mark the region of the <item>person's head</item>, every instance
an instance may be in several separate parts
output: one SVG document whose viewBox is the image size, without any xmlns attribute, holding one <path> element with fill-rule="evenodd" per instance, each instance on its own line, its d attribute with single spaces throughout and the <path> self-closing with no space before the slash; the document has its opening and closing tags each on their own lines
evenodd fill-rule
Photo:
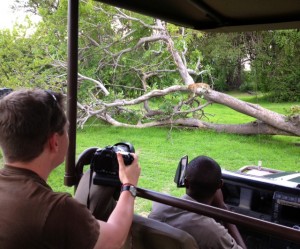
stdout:
<svg viewBox="0 0 300 249">
<path fill-rule="evenodd" d="M 2 149 L 6 162 L 29 162 L 36 158 L 43 152 L 45 144 L 52 135 L 56 133 L 60 136 L 64 134 L 67 121 L 64 109 L 64 99 L 62 94 L 41 90 L 18 90 L 10 93 L 0 100 L 0 146 Z"/>
<path fill-rule="evenodd" d="M 219 165 L 216 161 L 209 157 L 203 156 L 198 156 L 191 161 L 188 165 L 186 171 L 186 177 L 185 181 L 186 189 L 187 194 L 193 198 L 199 200 L 203 200 L 207 199 L 211 197 L 215 194 L 216 190 L 222 186 L 222 181 L 221 177 L 222 177 L 221 169 Z"/>
</svg>

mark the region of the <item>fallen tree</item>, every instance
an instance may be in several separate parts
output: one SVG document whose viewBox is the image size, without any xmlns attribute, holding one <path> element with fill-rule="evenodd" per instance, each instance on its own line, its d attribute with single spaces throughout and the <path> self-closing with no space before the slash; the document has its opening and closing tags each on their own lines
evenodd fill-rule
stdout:
<svg viewBox="0 0 300 249">
<path fill-rule="evenodd" d="M 142 128 L 158 126 L 172 126 L 205 129 L 211 129 L 220 132 L 243 134 L 258 134 L 279 135 L 300 136 L 300 118 L 298 114 L 290 117 L 274 112 L 264 108 L 259 105 L 250 103 L 237 99 L 226 94 L 215 91 L 211 89 L 203 91 L 188 99 L 179 101 L 177 104 L 172 106 L 172 112 L 164 111 L 160 109 L 152 110 L 146 105 L 143 110 L 135 111 L 129 106 L 143 104 L 153 98 L 162 97 L 175 92 L 188 92 L 188 87 L 176 85 L 162 90 L 155 90 L 150 92 L 135 99 L 127 100 L 116 100 L 110 103 L 98 102 L 98 107 L 92 109 L 88 106 L 77 104 L 81 112 L 81 116 L 78 120 L 81 127 L 90 118 L 94 116 L 114 126 Z M 256 119 L 252 122 L 243 124 L 219 124 L 206 122 L 198 118 L 189 117 L 194 113 L 200 113 L 200 117 L 204 117 L 207 115 L 204 111 L 205 107 L 214 103 L 218 103 L 226 106 L 239 112 L 250 116 Z M 135 113 L 139 112 L 140 119 L 135 123 L 126 123 L 119 121 L 114 117 L 118 113 Z M 207 101 L 203 104 L 196 99 L 200 97 Z M 185 109 L 191 102 L 198 105 Z"/>
</svg>

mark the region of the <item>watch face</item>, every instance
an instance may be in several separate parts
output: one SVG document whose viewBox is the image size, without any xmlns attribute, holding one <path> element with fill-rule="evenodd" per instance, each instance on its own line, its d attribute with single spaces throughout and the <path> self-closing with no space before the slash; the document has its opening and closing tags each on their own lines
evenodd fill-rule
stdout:
<svg viewBox="0 0 300 249">
<path fill-rule="evenodd" d="M 124 187 L 123 185 L 121 191 L 129 191 L 133 197 L 136 197 L 136 187 L 135 187 L 131 185 L 125 185 Z"/>
<path fill-rule="evenodd" d="M 134 186 L 130 186 L 130 189 L 129 190 L 134 197 L 136 196 L 136 188 Z"/>
</svg>

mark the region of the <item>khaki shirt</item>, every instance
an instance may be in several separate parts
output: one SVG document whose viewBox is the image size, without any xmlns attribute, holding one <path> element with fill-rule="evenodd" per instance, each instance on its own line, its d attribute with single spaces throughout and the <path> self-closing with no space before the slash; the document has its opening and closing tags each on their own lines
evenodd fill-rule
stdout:
<svg viewBox="0 0 300 249">
<path fill-rule="evenodd" d="M 242 249 L 236 242 L 228 232 L 226 228 L 212 218 L 194 213 L 174 207 L 154 202 L 153 204 L 152 211 L 149 215 L 149 219 L 150 218 L 163 222 L 180 229 L 185 231 L 192 235 L 195 239 L 197 243 L 199 248 L 212 249 Z M 181 198 L 188 200 L 197 202 L 187 195 L 185 195 Z"/>
</svg>

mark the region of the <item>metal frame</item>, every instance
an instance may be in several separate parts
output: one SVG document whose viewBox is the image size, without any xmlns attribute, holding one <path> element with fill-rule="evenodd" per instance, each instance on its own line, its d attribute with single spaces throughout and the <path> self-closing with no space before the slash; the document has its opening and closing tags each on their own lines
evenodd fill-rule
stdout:
<svg viewBox="0 0 300 249">
<path fill-rule="evenodd" d="M 65 177 L 64 178 L 66 186 L 72 186 L 76 184 L 78 177 L 75 172 L 76 145 L 76 136 L 77 114 L 77 104 L 78 70 L 78 36 L 79 14 L 79 0 L 69 0 L 68 11 L 68 68 L 67 75 L 68 73 L 67 81 L 68 85 L 67 94 L 67 116 L 70 124 L 69 129 L 69 146 L 67 154 L 66 163 Z"/>
</svg>

